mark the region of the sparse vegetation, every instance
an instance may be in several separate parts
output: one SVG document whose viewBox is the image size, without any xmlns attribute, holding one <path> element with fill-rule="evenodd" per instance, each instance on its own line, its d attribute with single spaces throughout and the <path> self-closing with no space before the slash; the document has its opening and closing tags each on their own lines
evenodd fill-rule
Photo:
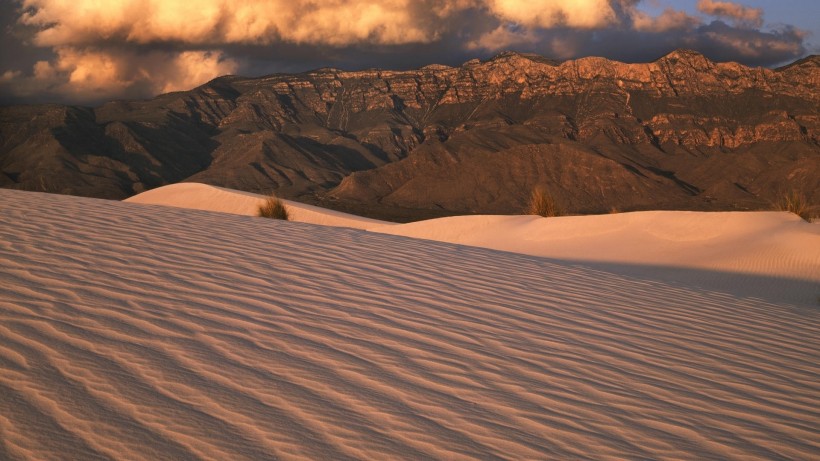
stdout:
<svg viewBox="0 0 820 461">
<path fill-rule="evenodd" d="M 814 216 L 814 207 L 811 206 L 809 199 L 806 193 L 798 190 L 791 190 L 783 195 L 778 205 L 778 209 L 782 211 L 787 211 L 796 214 L 806 221 L 811 223 Z"/>
<path fill-rule="evenodd" d="M 532 192 L 527 206 L 524 213 L 528 214 L 539 215 L 543 217 L 549 217 L 560 216 L 564 214 L 562 209 L 548 190 L 542 187 L 536 187 Z"/>
<path fill-rule="evenodd" d="M 289 220 L 289 213 L 286 206 L 279 198 L 274 195 L 270 195 L 263 203 L 259 205 L 257 215 L 261 217 L 274 219 Z"/>
</svg>

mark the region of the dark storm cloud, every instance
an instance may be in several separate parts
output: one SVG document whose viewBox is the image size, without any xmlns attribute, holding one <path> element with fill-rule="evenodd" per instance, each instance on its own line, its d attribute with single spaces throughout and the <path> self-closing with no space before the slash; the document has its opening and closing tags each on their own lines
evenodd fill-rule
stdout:
<svg viewBox="0 0 820 461">
<path fill-rule="evenodd" d="M 2 5 L 6 39 L 0 47 L 0 97 L 5 101 L 61 101 L 92 103 L 111 98 L 146 97 L 162 92 L 189 88 L 222 74 L 231 73 L 251 76 L 332 67 L 353 70 L 373 67 L 404 69 L 435 63 L 456 66 L 474 57 L 486 58 L 506 49 L 534 52 L 560 60 L 592 55 L 633 62 L 651 61 L 677 48 L 695 49 L 715 60 L 769 66 L 802 57 L 805 53 L 804 33 L 788 25 L 776 30 L 761 30 L 763 12 L 728 1 L 700 1 L 699 10 L 713 19 L 668 8 L 653 17 L 637 8 L 642 0 L 422 0 L 249 0 L 237 5 L 226 0 L 123 0 L 118 2 L 23 0 Z"/>
<path fill-rule="evenodd" d="M 764 32 L 759 30 L 734 27 L 720 21 L 716 21 L 698 28 L 695 48 L 699 49 L 708 50 L 708 56 L 715 60 L 724 61 L 738 61 L 748 65 L 763 66 L 770 66 L 798 58 L 804 55 L 806 51 L 803 43 L 807 33 L 790 26 L 785 26 L 779 30 Z"/>
<path fill-rule="evenodd" d="M 550 52 L 549 43 L 555 37 L 559 37 L 566 42 L 573 44 L 573 56 L 599 55 L 626 62 L 647 62 L 652 61 L 668 53 L 672 50 L 681 48 L 692 49 L 700 52 L 710 59 L 718 62 L 733 61 L 747 65 L 769 67 L 793 61 L 805 55 L 806 50 L 803 44 L 805 36 L 803 32 L 787 25 L 780 30 L 768 31 L 735 27 L 720 21 L 714 21 L 708 24 L 701 24 L 684 30 L 648 31 L 643 32 L 632 29 L 609 29 L 597 31 L 551 31 L 544 33 L 538 47 L 533 50 L 542 53 Z"/>
</svg>

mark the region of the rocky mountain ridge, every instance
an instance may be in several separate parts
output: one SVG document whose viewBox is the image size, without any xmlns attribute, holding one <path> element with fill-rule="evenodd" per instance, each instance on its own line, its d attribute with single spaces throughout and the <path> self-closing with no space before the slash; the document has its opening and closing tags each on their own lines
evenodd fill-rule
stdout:
<svg viewBox="0 0 820 461">
<path fill-rule="evenodd" d="M 736 63 L 714 63 L 695 52 L 678 50 L 651 63 L 629 64 L 593 57 L 560 63 L 533 55 L 506 52 L 486 61 L 472 60 L 459 67 L 433 65 L 410 71 L 321 69 L 301 74 L 281 74 L 258 78 L 221 77 L 190 91 L 162 95 L 147 101 L 114 101 L 93 109 L 69 106 L 19 106 L 0 108 L 0 186 L 115 198 L 120 198 L 167 183 L 188 180 L 254 191 L 274 191 L 286 197 L 406 219 L 427 213 L 518 212 L 532 187 L 547 186 L 571 212 L 650 208 L 735 209 L 764 207 L 775 191 L 797 184 L 815 194 L 820 187 L 820 57 L 812 56 L 779 69 L 749 68 Z"/>
</svg>

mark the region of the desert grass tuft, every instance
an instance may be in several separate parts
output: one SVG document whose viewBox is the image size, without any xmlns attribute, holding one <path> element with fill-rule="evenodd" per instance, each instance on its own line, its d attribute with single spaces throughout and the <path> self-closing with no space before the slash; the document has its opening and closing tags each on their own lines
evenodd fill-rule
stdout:
<svg viewBox="0 0 820 461">
<path fill-rule="evenodd" d="M 532 192 L 529 201 L 525 210 L 525 214 L 539 215 L 543 217 L 552 217 L 564 215 L 564 213 L 560 206 L 552 195 L 543 187 L 536 187 Z"/>
<path fill-rule="evenodd" d="M 277 197 L 271 194 L 263 203 L 259 205 L 258 209 L 257 216 L 274 219 L 289 220 L 289 213 L 284 203 Z"/>
<path fill-rule="evenodd" d="M 795 214 L 810 223 L 814 217 L 813 209 L 806 193 L 796 190 L 791 190 L 782 196 L 778 205 L 778 209 L 782 211 L 787 211 Z"/>
</svg>

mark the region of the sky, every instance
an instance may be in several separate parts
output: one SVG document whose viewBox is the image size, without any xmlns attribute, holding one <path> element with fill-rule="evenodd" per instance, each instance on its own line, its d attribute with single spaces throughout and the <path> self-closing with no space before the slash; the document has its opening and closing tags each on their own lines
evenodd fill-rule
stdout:
<svg viewBox="0 0 820 461">
<path fill-rule="evenodd" d="M 595 55 L 627 62 L 650 62 L 678 48 L 694 49 L 717 61 L 735 61 L 752 66 L 776 67 L 820 51 L 820 0 L 318 0 L 0 0 L 0 104 L 49 102 L 94 105 L 110 99 L 148 98 L 165 92 L 190 89 L 226 73 L 252 77 L 330 67 L 351 70 L 370 68 L 409 69 L 435 63 L 456 66 L 473 58 L 485 59 L 506 50 L 537 53 L 557 61 Z"/>
</svg>

